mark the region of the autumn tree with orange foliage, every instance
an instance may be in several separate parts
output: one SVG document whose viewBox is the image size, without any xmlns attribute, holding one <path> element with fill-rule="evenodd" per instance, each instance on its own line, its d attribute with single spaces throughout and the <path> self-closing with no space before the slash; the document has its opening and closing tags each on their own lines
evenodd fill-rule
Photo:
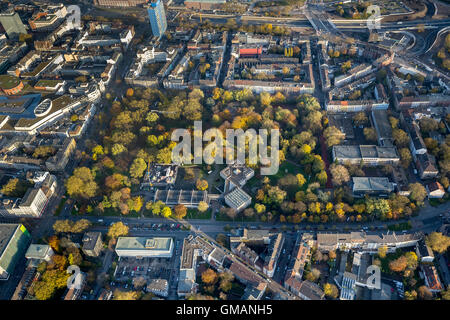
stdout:
<svg viewBox="0 0 450 320">
<path fill-rule="evenodd" d="M 407 258 L 404 256 L 402 256 L 397 259 L 390 262 L 389 265 L 390 270 L 394 271 L 395 272 L 401 272 L 405 270 L 407 266 L 408 262 Z"/>
<path fill-rule="evenodd" d="M 206 284 L 212 285 L 216 283 L 218 279 L 218 277 L 217 273 L 213 270 L 209 268 L 210 269 L 208 269 L 202 273 L 201 278 L 202 278 L 202 282 Z"/>
</svg>

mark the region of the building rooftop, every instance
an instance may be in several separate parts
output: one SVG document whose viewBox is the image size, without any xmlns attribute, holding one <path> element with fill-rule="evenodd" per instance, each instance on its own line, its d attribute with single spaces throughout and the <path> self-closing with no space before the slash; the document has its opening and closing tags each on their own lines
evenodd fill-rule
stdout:
<svg viewBox="0 0 450 320">
<path fill-rule="evenodd" d="M 349 145 L 351 146 L 343 145 L 339 145 L 337 146 L 333 146 L 333 151 L 336 157 L 336 158 L 351 159 L 374 158 L 399 158 L 396 147 L 380 147 L 373 145 Z"/>
<path fill-rule="evenodd" d="M 433 257 L 434 259 L 434 255 L 432 249 L 427 245 L 426 244 L 424 240 L 420 240 L 422 241 L 419 241 L 417 246 L 419 253 L 420 257 Z"/>
<path fill-rule="evenodd" d="M 317 284 L 307 280 L 301 282 L 299 292 L 311 300 L 323 300 L 324 294 L 324 293 Z"/>
<path fill-rule="evenodd" d="M 84 250 L 90 250 L 94 249 L 97 243 L 99 238 L 101 239 L 102 235 L 101 232 L 88 232 L 84 234 L 82 241 Z"/>
<path fill-rule="evenodd" d="M 38 259 L 40 260 L 45 259 L 51 250 L 51 248 L 49 245 L 39 244 L 31 244 L 28 249 L 25 255 L 27 259 Z"/>
<path fill-rule="evenodd" d="M 19 226 L 19 224 L 0 224 L 0 258 L 14 233 Z"/>
<path fill-rule="evenodd" d="M 228 203 L 232 204 L 233 209 L 234 208 L 239 208 L 245 203 L 249 201 L 251 201 L 251 196 L 241 189 L 242 188 L 236 187 L 238 188 L 235 188 L 230 192 L 225 195 L 225 199 L 226 199 Z"/>
<path fill-rule="evenodd" d="M 377 133 L 378 139 L 382 144 L 384 140 L 389 140 L 385 142 L 383 143 L 389 143 L 388 141 L 392 139 L 392 128 L 390 123 L 388 119 L 387 112 L 384 110 L 372 110 L 372 117 L 375 128 Z M 392 142 L 390 142 L 390 147 L 392 144 Z"/>
<path fill-rule="evenodd" d="M 174 184 L 176 180 L 177 176 L 178 166 L 174 164 L 162 164 L 150 163 L 148 167 L 144 177 L 143 184 L 151 186 L 161 186 L 169 184 Z"/>
<path fill-rule="evenodd" d="M 353 191 L 361 191 L 359 192 L 369 191 L 392 192 L 394 188 L 392 183 L 390 182 L 388 178 L 384 177 L 352 177 L 353 185 Z"/>
<path fill-rule="evenodd" d="M 0 88 L 3 89 L 10 89 L 14 88 L 19 85 L 21 81 L 19 78 L 9 75 L 0 75 Z"/>
<path fill-rule="evenodd" d="M 116 250 L 169 250 L 172 242 L 172 238 L 158 237 L 149 238 L 147 237 L 119 237 L 116 246 Z"/>
</svg>

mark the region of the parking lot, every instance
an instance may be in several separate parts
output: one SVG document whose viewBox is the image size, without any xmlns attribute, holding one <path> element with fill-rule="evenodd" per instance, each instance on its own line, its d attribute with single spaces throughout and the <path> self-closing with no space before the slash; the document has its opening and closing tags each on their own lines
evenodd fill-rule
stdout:
<svg viewBox="0 0 450 320">
<path fill-rule="evenodd" d="M 180 257 L 182 250 L 182 240 L 175 237 L 174 240 L 175 247 L 171 258 L 156 258 L 144 257 L 140 258 L 130 257 L 125 258 L 121 257 L 117 263 L 117 267 L 115 271 L 114 280 L 110 282 L 110 287 L 114 287 L 128 289 L 132 289 L 134 280 L 142 278 L 146 281 L 150 279 L 164 279 L 168 281 L 169 285 L 169 299 L 176 297 L 176 292 L 178 280 Z"/>
<path fill-rule="evenodd" d="M 161 278 L 169 280 L 169 278 L 173 257 L 171 258 L 143 258 L 139 259 L 135 258 L 121 258 L 118 264 L 118 267 L 116 273 L 116 281 L 127 281 L 131 278 L 140 277 L 144 277 L 149 279 L 156 278 Z"/>
<path fill-rule="evenodd" d="M 155 223 L 151 224 L 149 223 L 147 224 L 130 224 L 128 225 L 131 231 L 173 231 L 180 230 L 182 225 L 173 223 L 174 224 L 168 224 L 158 223 L 160 224 Z"/>
</svg>

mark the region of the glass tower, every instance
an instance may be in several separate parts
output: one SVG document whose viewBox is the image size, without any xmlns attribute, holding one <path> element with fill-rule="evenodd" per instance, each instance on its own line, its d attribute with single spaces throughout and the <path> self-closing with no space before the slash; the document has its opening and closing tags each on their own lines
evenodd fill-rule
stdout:
<svg viewBox="0 0 450 320">
<path fill-rule="evenodd" d="M 165 12 L 164 7 L 162 0 L 152 0 L 148 9 L 149 18 L 153 35 L 157 37 L 161 37 L 163 35 L 167 28 L 167 24 Z"/>
</svg>

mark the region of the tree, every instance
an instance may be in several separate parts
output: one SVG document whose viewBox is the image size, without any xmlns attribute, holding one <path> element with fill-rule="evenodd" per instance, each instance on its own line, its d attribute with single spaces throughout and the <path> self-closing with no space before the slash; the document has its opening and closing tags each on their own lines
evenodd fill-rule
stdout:
<svg viewBox="0 0 450 320">
<path fill-rule="evenodd" d="M 60 248 L 60 241 L 56 235 L 52 235 L 48 240 L 48 243 L 52 249 L 56 252 L 59 252 Z"/>
<path fill-rule="evenodd" d="M 322 130 L 322 120 L 323 114 L 319 111 L 312 111 L 308 113 L 308 114 L 304 119 L 305 128 L 310 131 L 314 133 L 316 133 Z"/>
<path fill-rule="evenodd" d="M 102 155 L 104 154 L 104 150 L 102 146 L 100 145 L 96 145 L 92 150 L 92 152 L 93 154 Z"/>
<path fill-rule="evenodd" d="M 196 188 L 201 191 L 203 191 L 207 189 L 208 187 L 208 183 L 207 181 L 202 179 L 198 179 L 196 182 Z"/>
<path fill-rule="evenodd" d="M 341 65 L 341 69 L 343 73 L 345 73 L 350 69 L 352 65 L 351 60 L 349 60 L 345 62 Z"/>
<path fill-rule="evenodd" d="M 209 268 L 203 272 L 201 276 L 202 282 L 206 284 L 213 285 L 217 282 L 218 278 L 218 276 L 216 272 L 210 268 Z"/>
<path fill-rule="evenodd" d="M 199 100 L 195 99 L 189 99 L 183 110 L 183 114 L 186 118 L 187 119 L 192 121 L 201 119 L 203 109 L 202 105 Z"/>
<path fill-rule="evenodd" d="M 389 265 L 390 270 L 394 271 L 395 272 L 400 272 L 405 270 L 407 266 L 407 258 L 404 256 L 400 256 L 400 257 L 390 262 Z"/>
<path fill-rule="evenodd" d="M 333 184 L 338 186 L 349 181 L 350 180 L 350 176 L 348 170 L 342 165 L 332 164 L 329 169 L 332 176 L 332 178 Z"/>
<path fill-rule="evenodd" d="M 68 220 L 58 220 L 53 224 L 53 228 L 56 233 L 68 233 L 72 231 L 73 223 L 72 221 Z"/>
<path fill-rule="evenodd" d="M 137 300 L 139 296 L 139 293 L 136 291 L 124 291 L 117 289 L 115 289 L 114 292 L 113 296 L 114 296 L 113 300 Z"/>
<path fill-rule="evenodd" d="M 34 157 L 32 158 L 48 158 L 48 157 L 53 155 L 56 153 L 56 149 L 52 146 L 38 146 L 34 151 L 32 156 Z"/>
<path fill-rule="evenodd" d="M 404 255 L 407 261 L 407 268 L 411 270 L 415 270 L 417 268 L 418 264 L 418 258 L 415 252 L 411 251 L 404 254 Z"/>
<path fill-rule="evenodd" d="M 399 120 L 396 118 L 392 116 L 388 116 L 390 117 L 388 118 L 391 125 L 391 128 L 394 129 L 398 128 L 398 126 Z"/>
<path fill-rule="evenodd" d="M 162 201 L 158 201 L 154 203 L 150 203 L 150 205 L 148 208 L 149 203 L 147 203 L 147 209 L 151 210 L 151 211 L 153 215 L 157 215 L 161 214 L 161 211 L 164 205 L 164 203 Z"/>
<path fill-rule="evenodd" d="M 117 143 L 113 145 L 111 149 L 112 155 L 116 156 L 117 155 L 127 151 L 127 149 L 123 144 Z"/>
<path fill-rule="evenodd" d="M 220 288 L 223 292 L 227 292 L 231 290 L 232 286 L 232 281 L 234 280 L 234 276 L 231 272 L 227 271 L 223 272 L 222 272 L 219 277 L 220 277 Z"/>
<path fill-rule="evenodd" d="M 435 119 L 426 117 L 422 117 L 424 118 L 420 119 L 419 123 L 421 131 L 425 133 L 428 133 L 432 131 L 438 130 L 439 124 Z"/>
<path fill-rule="evenodd" d="M 329 258 L 332 260 L 336 259 L 336 251 L 332 250 L 328 252 Z"/>
<path fill-rule="evenodd" d="M 265 212 L 266 210 L 266 206 L 263 204 L 256 203 L 254 207 L 256 212 L 259 214 L 261 214 Z"/>
<path fill-rule="evenodd" d="M 335 299 L 339 296 L 339 292 L 337 287 L 333 284 L 327 283 L 324 286 L 324 292 L 326 296 L 330 298 Z"/>
<path fill-rule="evenodd" d="M 439 232 L 433 232 L 428 236 L 426 238 L 426 244 L 434 251 L 439 253 L 443 253 L 447 250 L 450 245 L 450 237 L 446 236 L 443 234 Z"/>
<path fill-rule="evenodd" d="M 43 281 L 37 281 L 33 288 L 35 298 L 39 300 L 49 300 L 53 295 L 55 291 L 55 290 L 54 286 L 50 284 Z"/>
<path fill-rule="evenodd" d="M 328 179 L 328 175 L 327 175 L 326 171 L 323 170 L 321 171 L 317 174 L 316 173 L 316 178 L 317 180 L 322 186 L 325 185 Z"/>
<path fill-rule="evenodd" d="M 441 291 L 441 295 L 443 300 L 450 300 L 450 286 L 446 289 L 448 290 L 445 290 Z"/>
<path fill-rule="evenodd" d="M 206 212 L 204 211 L 208 210 L 209 207 L 207 203 L 203 201 L 200 201 L 198 205 L 198 208 L 197 209 L 201 212 Z"/>
<path fill-rule="evenodd" d="M 417 292 L 414 290 L 410 291 L 405 291 L 405 299 L 408 300 L 416 300 L 417 298 Z"/>
<path fill-rule="evenodd" d="M 255 214 L 255 210 L 252 208 L 246 208 L 243 213 L 245 213 L 243 214 L 247 217 L 251 217 Z"/>
<path fill-rule="evenodd" d="M 48 269 L 63 270 L 65 270 L 67 266 L 68 262 L 67 258 L 65 256 L 61 255 L 54 255 L 51 257 L 51 261 L 48 266 Z"/>
<path fill-rule="evenodd" d="M 282 190 L 277 186 L 273 187 L 272 186 L 267 190 L 268 198 L 271 203 L 280 204 L 283 202 L 286 197 L 287 193 L 286 191 Z"/>
<path fill-rule="evenodd" d="M 137 289 L 138 289 L 142 290 L 147 283 L 147 281 L 145 277 L 143 276 L 138 276 L 133 279 L 133 286 Z"/>
<path fill-rule="evenodd" d="M 27 184 L 17 178 L 12 178 L 8 180 L 8 182 L 1 188 L 1 193 L 7 196 L 14 197 L 20 197 L 24 195 L 27 190 L 28 186 Z"/>
<path fill-rule="evenodd" d="M 164 206 L 166 207 L 163 207 L 161 211 L 161 215 L 166 218 L 168 218 L 172 215 L 172 211 L 170 207 Z"/>
<path fill-rule="evenodd" d="M 377 136 L 376 132 L 374 128 L 370 128 L 366 127 L 368 128 L 364 128 L 363 133 L 365 137 L 365 139 L 371 142 L 376 142 L 377 140 Z"/>
<path fill-rule="evenodd" d="M 385 258 L 388 250 L 387 246 L 382 246 L 378 248 L 378 256 L 383 259 Z"/>
<path fill-rule="evenodd" d="M 368 118 L 365 112 L 357 112 L 353 118 L 353 120 L 354 124 L 359 126 L 360 125 L 364 125 L 368 123 Z"/>
<path fill-rule="evenodd" d="M 172 151 L 170 147 L 166 147 L 158 151 L 157 157 L 156 157 L 158 162 L 161 163 L 168 164 L 172 162 Z"/>
<path fill-rule="evenodd" d="M 326 141 L 327 146 L 330 147 L 340 144 L 344 139 L 345 137 L 341 130 L 334 126 L 330 126 L 324 130 L 323 134 Z"/>
<path fill-rule="evenodd" d="M 272 102 L 272 98 L 270 94 L 270 93 L 264 91 L 260 93 L 260 102 L 263 107 L 267 107 L 270 106 L 271 102 Z"/>
<path fill-rule="evenodd" d="M 422 286 L 420 286 L 418 290 L 418 295 L 419 299 L 424 300 L 431 300 L 433 297 L 433 295 L 431 291 L 424 285 Z"/>
<path fill-rule="evenodd" d="M 110 226 L 107 235 L 111 238 L 117 238 L 121 236 L 125 236 L 128 235 L 129 229 L 123 222 L 116 222 Z"/>
<path fill-rule="evenodd" d="M 156 122 L 159 118 L 158 114 L 154 112 L 149 112 L 146 117 L 146 121 L 150 124 L 152 124 Z"/>
<path fill-rule="evenodd" d="M 130 210 L 136 212 L 140 212 L 141 209 L 143 205 L 143 199 L 141 196 L 137 196 L 132 198 L 127 201 L 127 205 L 129 209 Z"/>
<path fill-rule="evenodd" d="M 128 177 L 123 175 L 119 173 L 114 173 L 113 175 L 106 177 L 105 181 L 104 183 L 106 187 L 112 190 L 116 190 L 121 187 L 130 185 L 129 182 Z"/>
<path fill-rule="evenodd" d="M 400 158 L 401 160 L 401 164 L 404 169 L 408 168 L 411 163 L 412 159 L 411 153 L 409 149 L 407 148 L 401 148 L 399 151 Z"/>
<path fill-rule="evenodd" d="M 174 217 L 178 219 L 182 219 L 186 216 L 187 212 L 187 209 L 183 204 L 179 204 L 174 207 Z"/>
<path fill-rule="evenodd" d="M 134 94 L 134 90 L 132 88 L 128 88 L 126 91 L 126 96 L 128 97 L 132 97 Z"/>
<path fill-rule="evenodd" d="M 95 196 L 98 190 L 98 186 L 94 179 L 92 172 L 89 168 L 85 167 L 81 167 L 75 169 L 72 176 L 66 181 L 66 185 L 67 191 L 70 196 L 77 196 L 85 198 L 90 198 Z"/>
<path fill-rule="evenodd" d="M 407 133 L 404 130 L 400 129 L 393 129 L 392 134 L 394 141 L 398 148 L 399 147 L 406 147 L 409 143 L 409 137 Z"/>
<path fill-rule="evenodd" d="M 427 192 L 423 185 L 419 183 L 411 183 L 413 184 L 409 184 L 410 198 L 411 200 L 419 203 L 423 202 L 423 201 L 427 195 Z"/>
<path fill-rule="evenodd" d="M 146 162 L 142 159 L 140 158 L 136 158 L 133 162 L 130 168 L 130 176 L 134 178 L 141 178 L 144 174 L 145 169 L 146 171 L 147 166 Z"/>
<path fill-rule="evenodd" d="M 77 220 L 73 225 L 71 231 L 73 233 L 82 233 L 91 227 L 92 223 L 89 220 L 85 219 L 79 219 L 81 220 Z"/>
<path fill-rule="evenodd" d="M 306 280 L 313 281 L 311 282 L 316 282 L 320 277 L 321 273 L 319 269 L 316 268 L 312 268 L 311 272 L 306 275 Z"/>
</svg>

